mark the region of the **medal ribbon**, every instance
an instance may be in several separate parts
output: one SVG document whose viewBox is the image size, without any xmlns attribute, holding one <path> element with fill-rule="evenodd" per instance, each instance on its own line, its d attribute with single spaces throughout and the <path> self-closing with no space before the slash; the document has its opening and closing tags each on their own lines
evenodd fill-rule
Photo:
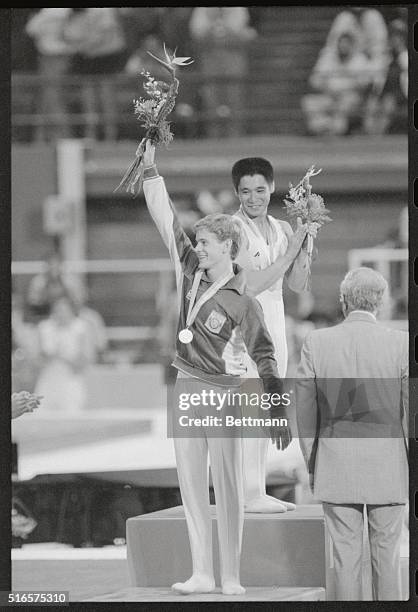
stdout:
<svg viewBox="0 0 418 612">
<path fill-rule="evenodd" d="M 256 236 L 261 240 L 262 246 L 268 261 L 268 265 L 272 264 L 273 258 L 273 241 L 274 243 L 273 230 L 270 220 L 266 216 L 267 222 L 267 228 L 269 239 L 269 244 L 267 244 L 265 239 L 262 234 L 259 228 L 251 218 L 247 214 L 244 210 L 242 206 L 240 206 L 240 211 L 244 219 L 244 220 Z"/>
<path fill-rule="evenodd" d="M 186 319 L 186 328 L 189 328 L 195 320 L 198 313 L 203 305 L 216 294 L 218 290 L 228 282 L 234 276 L 234 272 L 229 273 L 211 284 L 211 285 L 201 296 L 195 304 L 195 301 L 199 285 L 203 274 L 203 270 L 198 270 L 195 275 L 191 291 L 191 294 L 188 311 Z"/>
</svg>

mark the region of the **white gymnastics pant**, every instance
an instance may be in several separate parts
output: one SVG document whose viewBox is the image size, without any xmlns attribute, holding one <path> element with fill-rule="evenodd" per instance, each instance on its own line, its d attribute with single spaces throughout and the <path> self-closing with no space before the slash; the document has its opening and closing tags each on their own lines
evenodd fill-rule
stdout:
<svg viewBox="0 0 418 612">
<path fill-rule="evenodd" d="M 266 494 L 266 468 L 269 440 L 268 438 L 260 438 L 244 437 L 242 441 L 243 443 L 243 472 L 244 502 L 245 504 L 253 500 Z"/>
<path fill-rule="evenodd" d="M 239 582 L 239 573 L 244 514 L 242 463 L 242 439 L 238 437 L 211 437 L 205 435 L 205 428 L 201 427 L 200 437 L 174 437 L 174 443 L 179 483 L 189 536 L 194 574 L 213 575 L 212 528 L 209 497 L 208 457 L 209 457 L 216 503 L 218 535 L 222 584 L 228 581 Z M 192 408 L 188 411 L 188 416 L 202 416 L 196 409 Z M 196 381 L 198 386 L 201 381 Z"/>
<path fill-rule="evenodd" d="M 268 448 L 270 441 L 268 437 L 244 437 L 243 442 L 243 475 L 244 497 L 244 503 L 247 504 L 255 499 L 266 495 L 266 466 L 267 462 Z M 244 362 L 247 369 L 246 378 L 251 380 L 251 385 L 256 385 L 258 380 L 259 387 L 255 389 L 261 394 L 263 393 L 262 383 L 258 376 L 258 372 L 254 363 L 246 353 Z M 279 375 L 284 379 L 287 367 L 287 349 L 284 337 L 283 349 L 280 353 L 275 355 L 278 366 Z"/>
</svg>

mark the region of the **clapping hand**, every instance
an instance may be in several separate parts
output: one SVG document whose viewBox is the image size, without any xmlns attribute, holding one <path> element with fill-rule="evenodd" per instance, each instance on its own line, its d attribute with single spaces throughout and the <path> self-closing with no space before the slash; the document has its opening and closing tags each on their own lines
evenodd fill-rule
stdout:
<svg viewBox="0 0 418 612">
<path fill-rule="evenodd" d="M 297 226 L 294 233 L 290 237 L 288 243 L 288 248 L 286 254 L 292 262 L 296 258 L 306 238 L 307 234 L 308 228 L 307 224 L 303 224 L 301 219 L 299 216 L 297 219 Z"/>
<path fill-rule="evenodd" d="M 11 398 L 12 402 L 12 419 L 17 418 L 25 413 L 30 412 L 39 407 L 42 396 L 37 396 L 33 394 L 26 391 L 20 391 L 22 392 L 13 393 Z"/>
</svg>

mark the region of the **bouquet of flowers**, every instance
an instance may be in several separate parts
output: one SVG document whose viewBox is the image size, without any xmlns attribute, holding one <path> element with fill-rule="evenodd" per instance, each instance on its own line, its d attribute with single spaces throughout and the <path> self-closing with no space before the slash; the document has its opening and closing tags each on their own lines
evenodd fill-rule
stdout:
<svg viewBox="0 0 418 612">
<path fill-rule="evenodd" d="M 177 67 L 190 65 L 193 61 L 190 57 L 176 57 L 175 51 L 171 56 L 164 44 L 165 60 L 160 59 L 150 52 L 148 54 L 165 67 L 170 75 L 170 82 L 156 81 L 147 70 L 141 73 L 147 79 L 143 86 L 148 98 L 134 99 L 134 111 L 146 131 L 146 135 L 137 147 L 135 159 L 130 166 L 115 191 L 124 186 L 128 192 L 135 194 L 135 188 L 137 184 L 137 194 L 141 189 L 143 170 L 143 157 L 146 141 L 151 140 L 154 144 L 167 146 L 173 139 L 173 135 L 170 129 L 170 124 L 166 118 L 174 108 L 179 86 L 179 81 L 175 75 Z"/>
<path fill-rule="evenodd" d="M 330 211 L 325 207 L 323 198 L 320 195 L 312 193 L 312 187 L 310 184 L 310 178 L 319 174 L 323 169 L 316 170 L 313 164 L 307 171 L 305 175 L 296 186 L 289 184 L 289 193 L 284 201 L 288 216 L 292 218 L 299 217 L 308 225 L 315 224 L 318 229 L 323 225 L 333 220 L 327 215 Z M 313 237 L 308 233 L 308 245 L 307 249 L 309 257 L 312 258 L 313 246 Z"/>
</svg>

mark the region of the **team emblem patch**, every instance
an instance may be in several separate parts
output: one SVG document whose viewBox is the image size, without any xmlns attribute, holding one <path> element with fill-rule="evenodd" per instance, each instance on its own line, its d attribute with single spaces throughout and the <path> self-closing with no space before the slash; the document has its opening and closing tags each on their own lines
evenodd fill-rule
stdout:
<svg viewBox="0 0 418 612">
<path fill-rule="evenodd" d="M 191 297 L 191 290 L 192 292 L 191 288 L 186 295 L 186 299 L 190 301 Z"/>
<path fill-rule="evenodd" d="M 213 310 L 208 317 L 204 325 L 213 333 L 218 334 L 226 320 L 225 316 L 215 310 Z"/>
</svg>

